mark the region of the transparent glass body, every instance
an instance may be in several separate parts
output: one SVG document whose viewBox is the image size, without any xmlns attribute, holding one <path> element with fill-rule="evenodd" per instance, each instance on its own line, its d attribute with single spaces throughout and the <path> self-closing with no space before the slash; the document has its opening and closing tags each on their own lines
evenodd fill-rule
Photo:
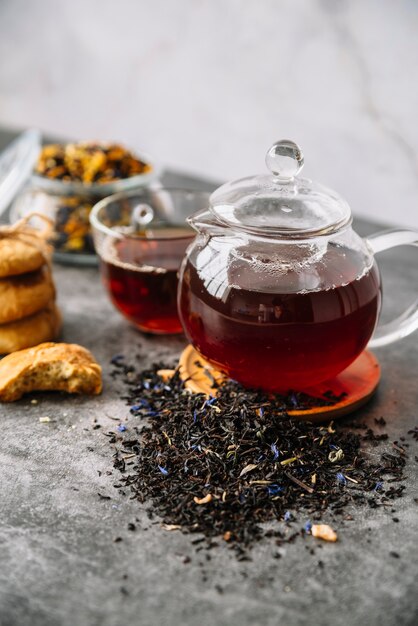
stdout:
<svg viewBox="0 0 418 626">
<path fill-rule="evenodd" d="M 307 241 L 265 241 L 249 236 L 225 234 L 199 235 L 190 250 L 180 271 L 179 311 L 186 334 L 199 353 L 229 376 L 247 386 L 276 391 L 304 388 L 334 377 L 354 361 L 366 346 L 374 331 L 381 305 L 380 276 L 371 252 L 350 227 L 340 234 Z"/>
</svg>

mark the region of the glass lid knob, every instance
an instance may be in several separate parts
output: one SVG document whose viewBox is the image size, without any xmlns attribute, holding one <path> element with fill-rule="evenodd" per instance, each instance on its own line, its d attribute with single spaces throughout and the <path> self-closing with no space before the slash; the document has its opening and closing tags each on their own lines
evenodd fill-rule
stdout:
<svg viewBox="0 0 418 626">
<path fill-rule="evenodd" d="M 149 205 L 144 203 L 140 203 L 133 209 L 132 216 L 132 221 L 133 225 L 139 227 L 140 229 L 146 226 L 153 220 L 154 216 L 154 211 Z"/>
<path fill-rule="evenodd" d="M 291 182 L 298 174 L 301 170 L 304 164 L 304 157 L 302 152 L 298 145 L 292 141 L 288 140 L 280 140 L 274 144 L 267 152 L 265 161 L 268 168 L 271 172 L 279 181 L 284 183 Z"/>
</svg>

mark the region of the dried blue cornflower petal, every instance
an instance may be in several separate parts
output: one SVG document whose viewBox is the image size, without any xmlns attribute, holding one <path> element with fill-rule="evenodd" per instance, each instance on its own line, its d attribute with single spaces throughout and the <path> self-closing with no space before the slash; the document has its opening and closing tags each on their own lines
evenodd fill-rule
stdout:
<svg viewBox="0 0 418 626">
<path fill-rule="evenodd" d="M 375 486 L 374 489 L 374 491 L 378 491 L 382 489 L 383 487 L 383 483 L 382 481 L 378 481 Z"/>
<path fill-rule="evenodd" d="M 338 450 L 340 449 L 336 446 L 332 444 L 330 444 L 329 447 L 333 450 Z"/>
<path fill-rule="evenodd" d="M 271 496 L 276 495 L 283 492 L 285 488 L 277 484 L 272 484 L 267 487 L 268 494 Z"/>
<path fill-rule="evenodd" d="M 124 424 L 119 424 L 117 428 L 118 431 L 120 432 L 124 432 L 128 429 L 127 428 Z"/>
<path fill-rule="evenodd" d="M 306 533 L 310 533 L 311 532 L 312 524 L 310 520 L 309 520 L 305 523 L 304 528 L 304 529 Z"/>
<path fill-rule="evenodd" d="M 259 412 L 259 416 L 262 417 L 263 417 L 264 413 L 264 409 L 263 407 L 259 407 L 258 412 Z"/>
<path fill-rule="evenodd" d="M 347 481 L 347 480 L 343 473 L 339 472 L 336 475 L 337 483 L 341 484 L 342 485 L 346 485 Z"/>
<path fill-rule="evenodd" d="M 193 422 L 194 420 L 195 424 L 198 418 L 197 409 L 194 409 L 193 418 Z"/>
<path fill-rule="evenodd" d="M 167 469 L 160 465 L 158 465 L 158 468 L 161 473 L 166 476 L 170 473 L 169 472 Z"/>
<path fill-rule="evenodd" d="M 290 511 L 286 511 L 284 515 L 284 521 L 287 522 L 292 520 L 293 518 L 293 516 L 291 512 Z"/>
<path fill-rule="evenodd" d="M 296 407 L 298 406 L 298 400 L 296 395 L 293 391 L 290 395 L 290 401 L 293 406 Z"/>
<path fill-rule="evenodd" d="M 216 397 L 214 396 L 212 397 L 208 400 L 206 401 L 205 405 L 209 406 L 214 405 L 212 404 L 216 401 Z"/>
<path fill-rule="evenodd" d="M 151 386 L 150 382 L 148 381 L 144 381 L 143 383 L 143 387 L 147 390 L 149 390 Z"/>
<path fill-rule="evenodd" d="M 148 401 L 145 399 L 140 399 L 137 401 L 138 403 L 130 407 L 130 412 L 133 413 L 134 413 L 138 411 L 143 408 L 147 408 L 150 406 Z"/>
<path fill-rule="evenodd" d="M 272 452 L 274 456 L 273 457 L 275 461 L 279 456 L 280 453 L 275 443 L 272 443 L 270 447 Z"/>
</svg>

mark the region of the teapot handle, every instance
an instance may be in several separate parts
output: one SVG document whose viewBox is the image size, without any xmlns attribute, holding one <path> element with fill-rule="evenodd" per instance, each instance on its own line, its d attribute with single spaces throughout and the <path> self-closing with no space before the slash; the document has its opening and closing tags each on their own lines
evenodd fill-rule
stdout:
<svg viewBox="0 0 418 626">
<path fill-rule="evenodd" d="M 418 298 L 407 310 L 392 321 L 378 326 L 375 331 L 373 336 L 368 345 L 369 347 L 374 348 L 387 345 L 409 335 L 418 328 Z M 418 246 L 418 233 L 411 230 L 400 230 L 396 229 L 382 232 L 367 238 L 366 242 L 375 254 L 382 251 L 401 245 L 407 245 Z"/>
</svg>

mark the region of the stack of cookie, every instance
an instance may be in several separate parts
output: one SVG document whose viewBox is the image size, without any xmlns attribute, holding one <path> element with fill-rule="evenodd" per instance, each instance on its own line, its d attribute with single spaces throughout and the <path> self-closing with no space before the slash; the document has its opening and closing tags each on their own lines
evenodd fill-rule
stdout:
<svg viewBox="0 0 418 626">
<path fill-rule="evenodd" d="M 36 230 L 23 224 L 19 227 L 0 227 L 0 354 L 9 353 L 55 339 L 60 331 L 61 317 L 55 303 L 55 289 L 49 263 L 49 247 L 41 234 L 38 235 Z"/>
</svg>

